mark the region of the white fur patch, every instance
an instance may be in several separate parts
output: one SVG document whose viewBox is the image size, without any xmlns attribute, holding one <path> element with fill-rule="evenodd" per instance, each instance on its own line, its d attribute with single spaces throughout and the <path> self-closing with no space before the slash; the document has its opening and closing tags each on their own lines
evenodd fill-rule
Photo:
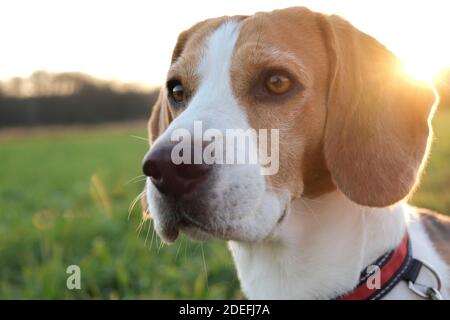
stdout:
<svg viewBox="0 0 450 320">
<path fill-rule="evenodd" d="M 274 242 L 246 244 L 230 241 L 230 247 L 236 263 L 243 291 L 250 299 L 330 299 L 350 291 L 358 281 L 360 272 L 378 257 L 399 244 L 406 228 L 409 232 L 414 257 L 430 263 L 438 272 L 443 282 L 442 294 L 446 298 L 449 284 L 447 266 L 435 251 L 422 226 L 411 214 L 411 209 L 408 205 L 401 203 L 389 208 L 368 208 L 354 204 L 337 191 L 313 200 L 306 199 L 293 201 L 291 211 L 278 230 Z M 408 289 L 405 282 L 401 282 L 383 299 L 421 299 Z M 418 280 L 422 284 L 435 285 L 430 273 L 422 272 Z"/>
</svg>

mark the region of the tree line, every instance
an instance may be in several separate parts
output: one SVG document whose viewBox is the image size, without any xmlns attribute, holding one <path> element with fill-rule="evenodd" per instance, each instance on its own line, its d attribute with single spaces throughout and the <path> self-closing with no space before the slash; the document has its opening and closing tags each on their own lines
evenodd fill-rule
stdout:
<svg viewBox="0 0 450 320">
<path fill-rule="evenodd" d="M 39 70 L 26 79 L 17 77 L 0 83 L 0 127 L 62 125 L 91 124 L 110 122 L 117 122 L 144 119 L 148 119 L 152 106 L 157 97 L 157 90 L 150 90 L 135 84 L 125 84 L 112 81 L 100 80 L 82 73 L 51 73 Z"/>
<path fill-rule="evenodd" d="M 51 73 L 39 70 L 26 79 L 17 77 L 0 83 L 0 128 L 4 127 L 62 125 L 93 124 L 109 122 L 120 122 L 132 120 L 148 119 L 151 111 L 151 107 L 157 98 L 158 89 L 150 90 L 135 84 L 125 84 L 112 81 L 100 80 L 85 74 L 73 72 L 69 73 Z M 450 68 L 443 70 L 436 79 L 435 84 L 441 98 L 439 108 L 450 108 Z"/>
</svg>

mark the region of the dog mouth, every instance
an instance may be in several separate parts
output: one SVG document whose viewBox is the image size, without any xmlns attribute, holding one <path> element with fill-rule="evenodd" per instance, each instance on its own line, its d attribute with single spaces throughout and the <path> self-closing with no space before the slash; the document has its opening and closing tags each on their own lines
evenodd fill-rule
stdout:
<svg viewBox="0 0 450 320">
<path fill-rule="evenodd" d="M 238 241 L 242 240 L 247 242 L 245 234 L 241 234 L 229 226 L 224 225 L 218 226 L 220 225 L 215 226 L 214 224 L 197 221 L 196 219 L 185 213 L 181 213 L 177 215 L 176 219 L 171 219 L 169 224 L 167 221 L 158 231 L 159 234 L 164 241 L 168 243 L 172 243 L 176 241 L 180 233 L 181 232 L 188 236 L 191 240 L 203 241 L 213 239 L 218 239 L 226 241 L 233 240 Z M 285 206 L 281 214 L 271 230 L 263 239 L 265 240 L 270 239 L 277 229 L 285 220 L 288 214 L 288 206 Z"/>
<path fill-rule="evenodd" d="M 182 222 L 179 227 L 182 232 L 192 239 L 202 241 L 214 238 L 225 240 L 230 240 L 225 232 L 219 233 L 217 229 L 213 228 L 207 224 L 201 223 L 193 219 L 188 216 L 182 218 Z"/>
<path fill-rule="evenodd" d="M 164 241 L 168 243 L 172 243 L 176 241 L 181 231 L 189 237 L 195 240 L 206 240 L 212 238 L 224 238 L 227 240 L 225 231 L 220 236 L 216 229 L 212 228 L 210 225 L 197 221 L 188 215 L 186 214 L 180 214 L 175 218 L 165 223 L 159 228 L 158 232 L 160 236 Z"/>
<path fill-rule="evenodd" d="M 206 197 L 199 197 L 190 201 L 177 201 L 164 197 L 157 198 L 160 207 L 154 209 L 155 228 L 161 239 L 167 243 L 174 243 L 182 233 L 192 240 L 202 241 L 214 239 L 226 241 L 238 241 L 251 242 L 271 239 L 276 233 L 279 226 L 283 224 L 289 214 L 289 201 L 281 194 L 269 193 L 247 206 L 238 206 L 236 211 L 225 210 L 213 203 Z M 251 227 L 256 225 L 258 228 Z"/>
</svg>

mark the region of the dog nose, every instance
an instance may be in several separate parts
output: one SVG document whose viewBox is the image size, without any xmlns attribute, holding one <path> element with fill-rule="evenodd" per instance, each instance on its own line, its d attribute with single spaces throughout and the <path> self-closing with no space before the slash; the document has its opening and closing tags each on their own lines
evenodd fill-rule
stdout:
<svg viewBox="0 0 450 320">
<path fill-rule="evenodd" d="M 172 150 L 175 144 L 170 143 L 166 144 L 159 144 L 152 148 L 151 149 L 144 158 L 143 165 L 143 173 L 150 178 L 155 187 L 162 193 L 171 195 L 177 198 L 194 190 L 207 176 L 212 166 L 204 163 L 198 164 L 194 164 L 193 161 L 187 163 L 175 164 L 172 158 Z"/>
</svg>

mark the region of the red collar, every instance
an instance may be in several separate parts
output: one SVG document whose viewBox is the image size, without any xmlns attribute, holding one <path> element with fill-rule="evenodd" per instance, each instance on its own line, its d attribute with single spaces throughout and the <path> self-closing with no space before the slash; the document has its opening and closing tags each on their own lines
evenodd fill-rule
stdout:
<svg viewBox="0 0 450 320">
<path fill-rule="evenodd" d="M 406 233 L 398 247 L 388 252 L 379 258 L 373 263 L 368 266 L 361 274 L 359 283 L 354 290 L 344 295 L 337 298 L 337 300 L 377 300 L 381 298 L 393 289 L 397 283 L 403 280 L 408 280 L 412 278 L 416 278 L 421 267 L 415 265 L 414 260 L 411 255 L 411 250 L 408 233 Z M 374 278 L 377 271 L 379 282 L 377 287 Z"/>
</svg>

